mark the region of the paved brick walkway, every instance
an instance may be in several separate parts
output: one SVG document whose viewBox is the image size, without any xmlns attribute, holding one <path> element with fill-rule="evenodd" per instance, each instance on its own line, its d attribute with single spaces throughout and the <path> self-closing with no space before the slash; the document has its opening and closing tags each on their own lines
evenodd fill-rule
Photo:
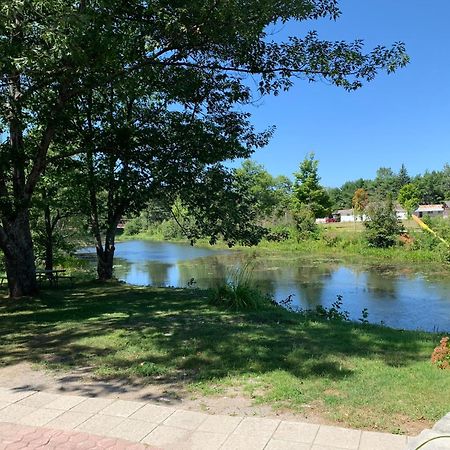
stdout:
<svg viewBox="0 0 450 450">
<path fill-rule="evenodd" d="M 211 415 L 143 402 L 53 394 L 28 390 L 0 388 L 0 449 L 39 448 L 62 448 L 85 449 L 89 448 L 142 449 L 147 445 L 165 450 L 175 449 L 180 450 L 336 450 L 405 450 L 408 438 L 403 436 L 356 430 L 299 422 L 292 422 L 266 418 Z"/>
<path fill-rule="evenodd" d="M 77 449 L 81 450 L 86 449 L 142 450 L 146 450 L 151 448 L 142 444 L 128 442 L 124 440 L 103 437 L 86 433 L 65 431 L 40 427 L 33 427 L 4 423 L 0 423 L 0 449 L 10 450 L 21 449 L 53 449 L 58 450 Z"/>
</svg>

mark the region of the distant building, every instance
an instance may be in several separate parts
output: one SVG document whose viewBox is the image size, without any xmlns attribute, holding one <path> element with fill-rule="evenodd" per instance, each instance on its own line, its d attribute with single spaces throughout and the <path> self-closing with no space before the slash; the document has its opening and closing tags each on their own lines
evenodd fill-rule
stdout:
<svg viewBox="0 0 450 450">
<path fill-rule="evenodd" d="M 343 209 L 333 212 L 333 216 L 337 221 L 344 222 L 359 222 L 364 221 L 368 218 L 366 214 L 360 215 L 354 215 L 354 209 Z M 396 205 L 395 209 L 397 218 L 400 220 L 406 220 L 408 216 L 406 210 L 399 205 Z"/>
<path fill-rule="evenodd" d="M 343 210 L 338 210 L 333 213 L 333 218 L 341 222 L 359 222 L 361 221 L 361 217 L 362 216 L 358 215 L 355 217 L 353 209 L 341 209 Z M 362 220 L 363 220 L 367 219 L 365 215 L 363 215 Z"/>
<path fill-rule="evenodd" d="M 414 213 L 417 217 L 421 218 L 425 216 L 434 217 L 441 217 L 448 218 L 449 216 L 450 207 L 449 206 L 450 202 L 444 202 L 441 204 L 419 205 L 419 206 Z"/>
</svg>

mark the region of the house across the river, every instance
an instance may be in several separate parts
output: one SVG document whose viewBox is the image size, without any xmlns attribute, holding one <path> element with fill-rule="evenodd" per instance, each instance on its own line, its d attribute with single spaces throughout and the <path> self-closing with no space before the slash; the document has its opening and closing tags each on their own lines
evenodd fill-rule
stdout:
<svg viewBox="0 0 450 450">
<path fill-rule="evenodd" d="M 336 221 L 341 222 L 359 222 L 367 220 L 367 214 L 358 215 L 354 215 L 354 209 L 341 209 L 343 210 L 338 210 L 333 213 L 332 216 Z M 403 220 L 407 219 L 407 211 L 399 205 L 396 205 L 395 209 L 398 220 Z"/>
<path fill-rule="evenodd" d="M 450 201 L 449 201 L 438 204 L 420 205 L 419 206 L 414 213 L 417 217 L 421 218 L 425 216 L 436 217 L 441 217 L 448 218 L 450 211 Z"/>
</svg>

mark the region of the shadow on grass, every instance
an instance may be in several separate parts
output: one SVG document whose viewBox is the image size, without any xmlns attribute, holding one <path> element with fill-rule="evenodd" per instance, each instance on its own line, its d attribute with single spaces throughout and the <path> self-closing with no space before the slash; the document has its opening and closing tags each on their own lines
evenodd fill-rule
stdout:
<svg viewBox="0 0 450 450">
<path fill-rule="evenodd" d="M 305 321 L 297 315 L 275 308 L 253 313 L 230 313 L 210 307 L 207 303 L 207 293 L 193 290 L 136 288 L 117 284 L 98 285 L 93 283 L 79 284 L 75 289 L 63 289 L 44 292 L 40 298 L 19 301 L 5 300 L 0 301 L 0 364 L 4 366 L 24 362 L 39 363 L 45 361 L 50 367 L 78 371 L 81 379 L 85 373 L 95 372 L 101 378 L 122 379 L 129 383 L 143 379 L 155 383 L 199 381 L 225 377 L 231 375 L 260 374 L 278 370 L 285 371 L 299 378 L 325 377 L 334 380 L 352 377 L 355 369 L 352 358 L 377 359 L 390 366 L 406 366 L 418 360 L 427 358 L 431 340 L 436 339 L 432 334 L 395 330 L 376 326 L 341 323 Z"/>
</svg>

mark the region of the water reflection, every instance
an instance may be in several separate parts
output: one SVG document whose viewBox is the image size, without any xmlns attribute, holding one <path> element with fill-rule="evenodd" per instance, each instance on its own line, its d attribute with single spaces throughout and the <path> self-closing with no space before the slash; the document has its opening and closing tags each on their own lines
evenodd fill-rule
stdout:
<svg viewBox="0 0 450 450">
<path fill-rule="evenodd" d="M 259 287 L 279 301 L 292 295 L 296 308 L 314 308 L 319 304 L 329 307 L 335 301 L 338 294 L 344 297 L 344 309 L 348 310 L 352 319 L 356 320 L 361 317 L 361 311 L 366 307 L 369 311 L 369 320 L 374 323 L 384 323 L 390 326 L 401 328 L 450 331 L 450 301 L 449 297 L 450 279 L 449 273 L 442 268 L 423 273 L 413 266 L 374 265 L 352 264 L 314 258 L 282 256 L 278 255 L 255 256 L 252 260 L 253 271 L 252 278 Z M 118 278 L 132 284 L 143 285 L 186 287 L 194 279 L 194 288 L 209 289 L 230 276 L 230 271 L 248 260 L 248 255 L 233 251 L 220 251 L 193 247 L 179 244 L 132 241 L 118 244 L 115 273 Z"/>
</svg>

